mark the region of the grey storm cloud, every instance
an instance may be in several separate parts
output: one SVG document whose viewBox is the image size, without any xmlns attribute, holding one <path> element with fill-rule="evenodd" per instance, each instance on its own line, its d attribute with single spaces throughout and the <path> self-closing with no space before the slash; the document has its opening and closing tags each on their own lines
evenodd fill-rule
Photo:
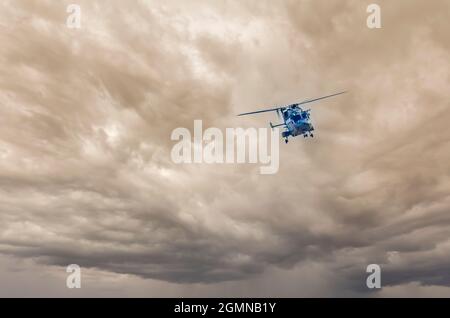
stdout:
<svg viewBox="0 0 450 318">
<path fill-rule="evenodd" d="M 175 284 L 208 283 L 210 290 L 226 281 L 243 282 L 250 294 L 261 286 L 251 280 L 273 274 L 273 284 L 281 292 L 291 276 L 312 277 L 307 286 L 322 285 L 325 271 L 330 287 L 329 295 L 342 295 L 341 290 L 364 295 L 367 264 L 381 264 L 384 285 L 393 287 L 385 293 L 407 295 L 409 284 L 437 289 L 450 286 L 450 112 L 449 1 L 378 1 L 382 11 L 382 29 L 366 28 L 367 8 L 371 1 L 97 1 L 74 1 L 81 6 L 81 29 L 66 28 L 68 1 L 8 1 L 0 3 L 0 253 L 7 258 L 33 260 L 35 266 L 66 266 L 73 263 L 104 273 L 128 274 Z M 273 176 L 260 175 L 255 165 L 176 165 L 170 160 L 171 132 L 178 127 L 193 128 L 193 120 L 202 118 L 204 127 L 265 127 L 271 115 L 238 119 L 236 113 L 332 93 L 346 89 L 350 93 L 312 106 L 317 135 L 313 140 L 298 139 L 280 147 L 280 172 Z"/>
</svg>

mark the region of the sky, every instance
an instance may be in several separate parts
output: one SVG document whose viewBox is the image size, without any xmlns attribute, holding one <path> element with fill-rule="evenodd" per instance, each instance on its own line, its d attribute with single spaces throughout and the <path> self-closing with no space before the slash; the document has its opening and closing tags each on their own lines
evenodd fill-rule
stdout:
<svg viewBox="0 0 450 318">
<path fill-rule="evenodd" d="M 0 297 L 288 297 L 450 297 L 450 37 L 449 0 L 380 0 L 180 1 L 110 1 L 3 0 L 0 4 Z M 194 119 L 202 119 L 204 127 L 267 127 L 274 114 L 238 118 L 235 114 L 344 91 L 349 93 L 311 105 L 315 138 L 291 138 L 288 145 L 281 144 L 279 173 L 262 176 L 255 164 L 175 164 L 171 159 L 171 132 L 180 126 L 193 130 Z M 77 263 L 82 269 L 82 289 L 66 288 L 66 266 Z M 368 264 L 380 264 L 382 289 L 369 290 L 366 285 Z M 381 29 L 367 28 L 367 6 L 374 2 L 381 7 Z M 80 28 L 67 27 L 67 5 L 74 3 L 81 7 Z"/>
</svg>

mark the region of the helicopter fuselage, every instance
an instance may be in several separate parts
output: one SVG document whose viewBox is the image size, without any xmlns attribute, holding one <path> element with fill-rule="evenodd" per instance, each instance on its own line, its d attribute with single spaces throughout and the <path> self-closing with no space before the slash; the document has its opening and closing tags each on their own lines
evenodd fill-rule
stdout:
<svg viewBox="0 0 450 318">
<path fill-rule="evenodd" d="M 286 131 L 283 132 L 283 137 L 286 138 L 289 136 L 293 136 L 294 137 L 299 135 L 308 136 L 312 136 L 312 132 L 314 129 L 313 125 L 311 124 L 309 110 L 305 111 L 299 108 L 292 109 L 288 109 L 283 112 L 283 116 L 285 123 Z"/>
</svg>

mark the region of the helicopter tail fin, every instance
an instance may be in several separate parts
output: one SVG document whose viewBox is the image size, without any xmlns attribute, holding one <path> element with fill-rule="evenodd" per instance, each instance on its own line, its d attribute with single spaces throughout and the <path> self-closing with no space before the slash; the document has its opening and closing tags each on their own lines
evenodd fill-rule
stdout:
<svg viewBox="0 0 450 318">
<path fill-rule="evenodd" d="M 270 126 L 272 129 L 276 127 L 285 126 L 285 123 L 277 124 L 273 125 L 275 124 L 272 124 L 272 122 L 270 122 Z"/>
</svg>

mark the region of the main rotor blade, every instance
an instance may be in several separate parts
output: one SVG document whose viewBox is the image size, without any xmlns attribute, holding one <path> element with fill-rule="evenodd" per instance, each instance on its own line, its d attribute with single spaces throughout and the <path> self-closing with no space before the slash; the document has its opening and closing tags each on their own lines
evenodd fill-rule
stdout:
<svg viewBox="0 0 450 318">
<path fill-rule="evenodd" d="M 325 96 L 318 98 L 313 99 L 304 101 L 299 103 L 293 105 L 301 105 L 313 102 L 324 99 L 339 95 L 346 93 L 348 92 L 346 91 L 342 91 L 344 92 L 340 92 L 335 94 Z"/>
<path fill-rule="evenodd" d="M 245 113 L 239 114 L 236 116 L 241 116 L 255 114 L 267 112 L 274 111 L 276 111 L 282 108 L 279 107 L 277 108 L 269 109 L 257 111 Z"/>
<path fill-rule="evenodd" d="M 314 99 L 308 100 L 293 104 L 285 106 L 274 108 L 245 113 L 239 114 L 236 116 L 242 116 L 254 114 L 262 113 L 266 112 L 277 111 L 277 113 L 281 110 L 288 107 L 297 106 L 309 103 L 328 98 L 346 93 L 346 91 L 345 91 L 334 94 L 330 95 L 329 95 Z"/>
</svg>

